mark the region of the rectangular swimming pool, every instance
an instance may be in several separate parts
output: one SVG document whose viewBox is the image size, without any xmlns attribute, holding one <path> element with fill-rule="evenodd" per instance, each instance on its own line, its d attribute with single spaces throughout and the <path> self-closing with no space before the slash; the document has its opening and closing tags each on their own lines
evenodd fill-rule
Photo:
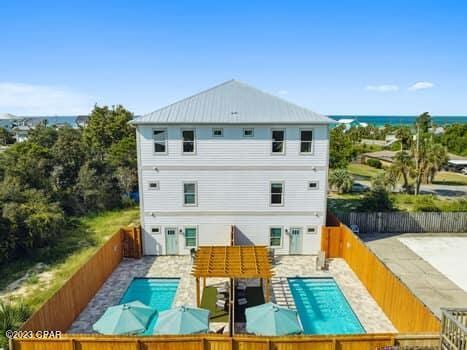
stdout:
<svg viewBox="0 0 467 350">
<path fill-rule="evenodd" d="M 179 283 L 179 278 L 134 278 L 125 292 L 120 301 L 120 304 L 137 300 L 157 310 L 158 312 L 170 309 L 173 303 Z M 157 313 L 151 320 L 148 326 L 148 331 L 143 334 L 150 335 L 153 328 L 157 320 Z"/>
<path fill-rule="evenodd" d="M 333 278 L 289 278 L 288 282 L 305 334 L 357 334 L 366 333 L 339 287 Z"/>
</svg>

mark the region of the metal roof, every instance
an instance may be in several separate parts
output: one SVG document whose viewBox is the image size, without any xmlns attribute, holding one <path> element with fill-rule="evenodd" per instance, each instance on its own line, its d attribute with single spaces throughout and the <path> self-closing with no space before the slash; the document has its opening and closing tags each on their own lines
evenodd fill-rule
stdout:
<svg viewBox="0 0 467 350">
<path fill-rule="evenodd" d="M 150 124 L 182 124 L 186 123 L 199 124 L 270 124 L 274 123 L 285 124 L 335 124 L 334 120 L 259 90 L 244 83 L 235 80 L 231 80 L 150 113 L 134 119 L 130 123 L 135 125 Z"/>
</svg>

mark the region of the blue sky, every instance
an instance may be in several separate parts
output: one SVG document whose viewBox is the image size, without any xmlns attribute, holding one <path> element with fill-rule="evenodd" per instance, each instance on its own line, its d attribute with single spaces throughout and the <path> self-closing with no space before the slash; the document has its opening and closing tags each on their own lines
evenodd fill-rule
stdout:
<svg viewBox="0 0 467 350">
<path fill-rule="evenodd" d="M 13 1 L 1 0 L 0 5 L 0 114 L 6 112 L 25 115 L 87 113 L 94 104 L 121 104 L 138 114 L 146 113 L 182 98 L 232 78 L 237 79 L 324 114 L 365 114 L 404 115 L 428 111 L 435 115 L 467 115 L 467 1 L 438 0 L 320 1 L 141 1 Z"/>
</svg>

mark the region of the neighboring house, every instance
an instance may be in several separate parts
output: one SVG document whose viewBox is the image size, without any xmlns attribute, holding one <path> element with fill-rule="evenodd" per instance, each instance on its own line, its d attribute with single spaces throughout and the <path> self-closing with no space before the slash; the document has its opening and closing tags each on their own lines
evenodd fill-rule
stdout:
<svg viewBox="0 0 467 350">
<path fill-rule="evenodd" d="M 75 120 L 75 125 L 76 123 L 77 127 L 83 128 L 87 126 L 89 120 L 89 116 L 87 115 L 78 115 Z"/>
<path fill-rule="evenodd" d="M 364 153 L 361 156 L 362 163 L 366 164 L 369 158 L 370 159 L 379 160 L 382 164 L 384 167 L 388 167 L 392 165 L 394 161 L 394 158 L 397 152 L 393 151 L 384 150 L 382 151 L 378 151 L 374 152 Z"/>
<path fill-rule="evenodd" d="M 26 125 L 19 125 L 21 126 L 17 126 L 12 129 L 13 137 L 14 137 L 16 142 L 23 142 L 27 140 L 28 136 L 29 133 L 32 128 L 30 126 Z"/>
<path fill-rule="evenodd" d="M 191 249 L 203 245 L 230 245 L 231 226 L 234 225 L 237 244 L 265 245 L 275 249 L 277 254 L 312 254 L 320 250 L 320 229 L 325 223 L 329 149 L 328 126 L 333 120 L 239 82 L 232 80 L 136 119 L 130 123 L 136 126 L 141 217 L 144 253 L 150 255 L 189 254 Z"/>
<path fill-rule="evenodd" d="M 350 119 L 342 118 L 344 119 L 340 119 L 337 121 L 338 125 L 344 125 L 346 130 L 348 130 L 352 127 L 367 127 L 368 125 L 367 123 L 361 122 L 360 122 L 356 119 Z"/>
</svg>

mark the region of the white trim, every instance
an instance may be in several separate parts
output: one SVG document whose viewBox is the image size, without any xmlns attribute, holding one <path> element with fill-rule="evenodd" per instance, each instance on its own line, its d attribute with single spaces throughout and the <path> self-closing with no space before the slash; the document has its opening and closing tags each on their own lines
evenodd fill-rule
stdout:
<svg viewBox="0 0 467 350">
<path fill-rule="evenodd" d="M 317 211 L 291 211 L 283 210 L 282 207 L 271 207 L 270 211 L 256 211 L 252 210 L 248 211 L 215 211 L 217 210 L 205 211 L 196 210 L 190 211 L 183 210 L 177 211 L 148 211 L 143 214 L 146 216 L 156 217 L 179 216 L 275 216 L 279 215 L 284 216 L 310 216 L 323 217 L 325 212 Z"/>
<path fill-rule="evenodd" d="M 152 135 L 152 150 L 153 155 L 168 155 L 168 128 L 153 128 L 151 129 Z M 164 141 L 165 141 L 165 152 L 156 152 L 155 150 L 155 146 L 154 131 L 157 131 L 155 130 L 161 131 L 162 129 L 165 133 L 166 137 Z"/>
<path fill-rule="evenodd" d="M 182 186 L 182 193 L 183 197 L 182 198 L 182 202 L 184 207 L 194 207 L 198 206 L 198 185 L 196 181 L 183 181 Z M 185 201 L 185 184 L 194 184 L 195 190 L 194 194 L 195 196 L 195 203 L 193 204 L 186 204 Z"/>
<path fill-rule="evenodd" d="M 274 249 L 281 249 L 283 248 L 284 236 L 285 230 L 283 225 L 269 225 L 268 228 L 268 247 L 270 247 Z M 278 228 L 281 230 L 280 245 L 276 246 L 277 245 L 273 246 L 271 244 L 271 229 L 273 229 L 274 228 Z"/>
<path fill-rule="evenodd" d="M 224 129 L 222 128 L 217 127 L 213 127 L 211 131 L 212 133 L 212 137 L 217 138 L 223 137 L 224 135 Z M 222 131 L 220 135 L 215 135 L 215 131 L 218 130 Z"/>
<path fill-rule="evenodd" d="M 274 207 L 283 207 L 285 203 L 285 182 L 283 181 L 270 181 L 269 186 L 269 206 Z M 281 203 L 279 204 L 272 203 L 272 185 L 274 184 L 281 184 L 282 186 L 281 199 Z"/>
<path fill-rule="evenodd" d="M 155 191 L 160 189 L 160 186 L 159 181 L 148 181 L 147 185 L 147 189 L 151 191 Z M 156 184 L 157 186 L 155 187 L 151 187 L 151 184 Z"/>
<path fill-rule="evenodd" d="M 271 155 L 286 155 L 286 128 L 271 128 L 270 131 L 270 149 Z M 273 132 L 275 131 L 283 131 L 283 147 L 282 152 L 273 152 Z"/>
<path fill-rule="evenodd" d="M 327 168 L 324 166 L 283 166 L 279 165 L 275 166 L 267 165 L 248 166 L 240 165 L 236 166 L 224 165 L 226 166 L 218 165 L 173 165 L 175 166 L 167 165 L 163 165 L 159 166 L 143 166 L 142 170 L 148 171 L 163 170 L 203 170 L 207 171 L 218 170 L 233 170 L 240 171 L 257 170 L 274 171 L 278 170 L 311 171 L 326 171 Z"/>
<path fill-rule="evenodd" d="M 301 155 L 310 156 L 314 155 L 314 149 L 315 141 L 314 143 L 315 137 L 315 129 L 313 128 L 300 128 L 299 131 L 299 138 L 298 136 L 299 142 L 299 154 Z M 301 136 L 301 132 L 304 131 L 310 131 L 312 132 L 311 151 L 309 152 L 302 152 L 301 149 L 301 142 L 302 144 Z"/>
<path fill-rule="evenodd" d="M 248 138 L 254 137 L 254 128 L 243 128 L 242 135 L 243 137 Z M 245 130 L 250 130 L 252 131 L 251 135 L 245 135 Z"/>
<path fill-rule="evenodd" d="M 307 184 L 307 189 L 310 190 L 319 190 L 319 181 L 317 180 L 311 180 L 313 181 L 308 181 Z M 310 187 L 310 184 L 316 184 L 316 187 Z"/>
<path fill-rule="evenodd" d="M 196 128 L 182 128 L 180 129 L 181 141 L 181 154 L 184 155 L 196 155 L 197 153 L 197 135 Z M 193 152 L 184 152 L 183 147 L 184 147 L 184 143 L 183 132 L 185 131 L 193 131 Z M 191 141 L 186 141 L 189 142 Z"/>
</svg>

